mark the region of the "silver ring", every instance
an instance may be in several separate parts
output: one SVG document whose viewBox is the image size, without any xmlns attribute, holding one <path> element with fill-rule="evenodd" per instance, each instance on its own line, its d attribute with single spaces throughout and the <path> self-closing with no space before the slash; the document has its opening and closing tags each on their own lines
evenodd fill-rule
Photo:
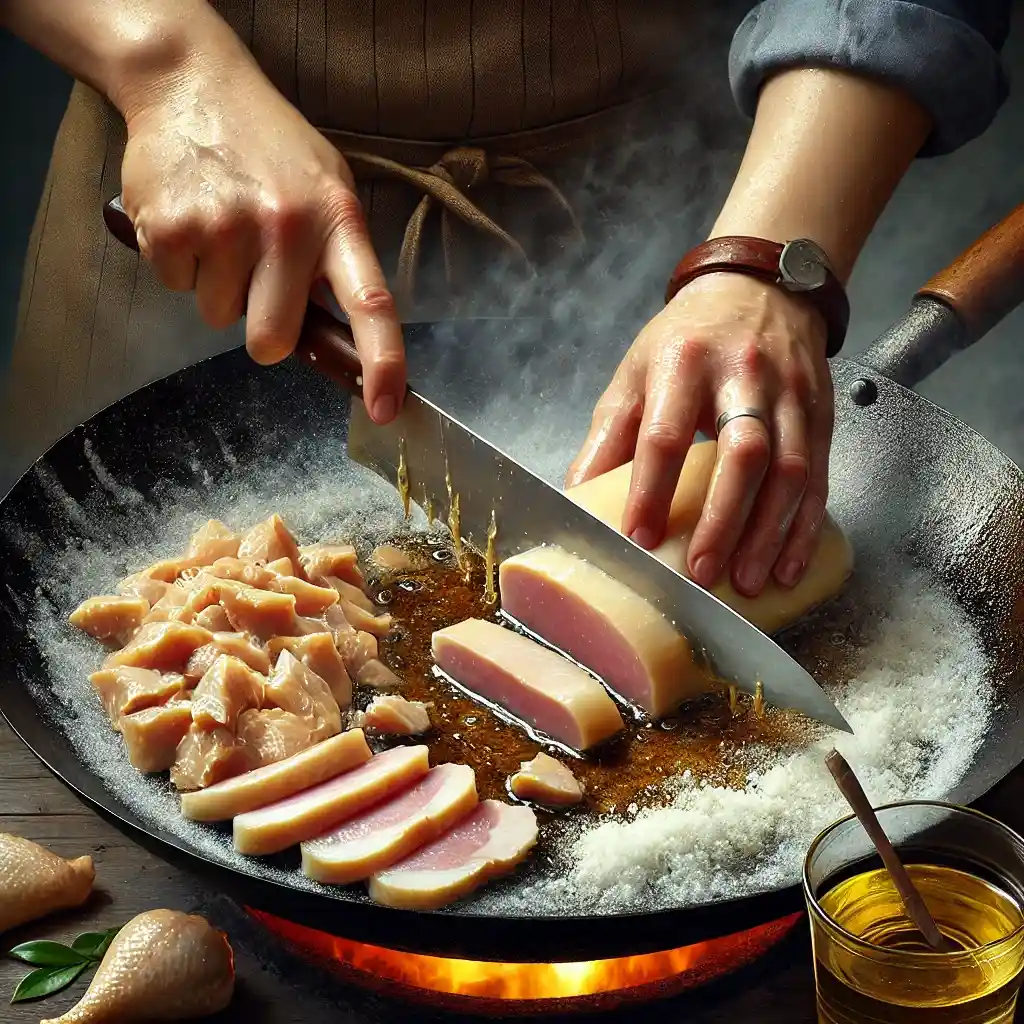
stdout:
<svg viewBox="0 0 1024 1024">
<path fill-rule="evenodd" d="M 725 426 L 730 422 L 735 419 L 747 417 L 757 419 L 767 428 L 768 424 L 764 413 L 760 409 L 749 407 L 738 407 L 740 408 L 729 409 L 723 412 L 718 418 L 715 425 L 717 435 L 720 435 Z"/>
</svg>

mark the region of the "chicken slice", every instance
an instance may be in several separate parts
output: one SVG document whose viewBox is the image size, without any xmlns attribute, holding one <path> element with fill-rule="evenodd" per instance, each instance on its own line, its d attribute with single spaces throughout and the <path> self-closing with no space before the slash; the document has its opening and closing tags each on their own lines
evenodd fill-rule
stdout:
<svg viewBox="0 0 1024 1024">
<path fill-rule="evenodd" d="M 267 652 L 255 644 L 244 634 L 229 632 L 215 632 L 210 643 L 196 649 L 189 660 L 184 673 L 187 679 L 195 681 L 201 678 L 221 655 L 229 655 L 243 662 L 252 669 L 262 675 L 268 674 L 271 668 L 271 661 Z"/>
<path fill-rule="evenodd" d="M 166 672 L 182 672 L 195 649 L 212 641 L 212 633 L 198 626 L 172 621 L 143 624 L 129 643 L 122 650 L 109 655 L 103 664 L 104 668 L 127 666 L 153 669 Z"/>
<path fill-rule="evenodd" d="M 483 802 L 456 826 L 438 839 L 390 867 L 373 875 L 369 882 L 369 895 L 376 903 L 401 909 L 422 911 L 439 909 L 467 895 L 488 881 L 508 873 L 524 860 L 537 841 L 538 829 L 536 816 L 530 808 L 510 806 L 491 799 Z"/>
<path fill-rule="evenodd" d="M 427 563 L 426 559 L 421 553 L 408 551 L 393 545 L 382 545 L 375 548 L 371 554 L 371 560 L 375 565 L 389 573 L 400 574 L 398 573 L 412 572 L 423 569 Z"/>
<path fill-rule="evenodd" d="M 314 736 L 318 739 L 323 739 L 341 732 L 341 716 L 339 706 L 325 681 L 295 658 L 289 650 L 282 650 L 264 689 L 264 703 L 292 713 L 307 721 Z"/>
<path fill-rule="evenodd" d="M 185 1020 L 211 1015 L 229 1006 L 234 992 L 234 954 L 226 936 L 201 917 L 170 910 L 150 910 L 132 919 L 119 931 L 104 956 L 80 1002 L 60 1017 L 44 1021 L 40 1024 L 124 1024 L 146 1020 Z"/>
<path fill-rule="evenodd" d="M 282 576 L 298 576 L 301 571 L 299 566 L 286 556 L 267 563 L 266 568 L 269 572 Z"/>
<path fill-rule="evenodd" d="M 338 577 L 358 587 L 362 588 L 364 582 L 358 566 L 356 549 L 349 545 L 321 545 L 306 546 L 300 548 L 299 562 L 307 578 L 314 582 L 318 582 L 328 576 Z"/>
<path fill-rule="evenodd" d="M 142 772 L 151 773 L 167 771 L 174 763 L 178 746 L 192 725 L 192 710 L 189 700 L 173 700 L 164 705 L 153 707 L 121 716 L 120 727 L 130 765 Z"/>
<path fill-rule="evenodd" d="M 397 862 L 443 834 L 469 814 L 478 804 L 474 770 L 467 765 L 443 764 L 433 768 L 411 788 L 388 801 L 370 809 L 318 838 L 301 843 L 302 870 L 309 877 L 321 882 L 341 885 L 363 880 Z"/>
<path fill-rule="evenodd" d="M 244 772 L 250 767 L 248 753 L 232 732 L 222 727 L 206 730 L 193 723 L 179 743 L 171 769 L 171 781 L 179 791 L 200 789 Z"/>
<path fill-rule="evenodd" d="M 215 604 L 208 607 L 196 615 L 193 620 L 195 624 L 214 633 L 232 632 L 231 624 L 222 606 Z"/>
<path fill-rule="evenodd" d="M 353 729 L 323 741 L 301 752 L 198 791 L 181 795 L 181 812 L 186 819 L 201 821 L 222 821 L 284 799 L 334 778 L 370 760 L 371 752 L 361 730 Z"/>
<path fill-rule="evenodd" d="M 205 569 L 207 575 L 221 579 L 229 580 L 262 589 L 269 585 L 274 576 L 269 566 L 260 565 L 254 562 L 232 557 L 225 557 L 219 559 Z"/>
<path fill-rule="evenodd" d="M 157 580 L 142 573 L 135 573 L 120 581 L 116 588 L 117 594 L 132 597 L 137 597 L 146 601 L 150 607 L 157 603 L 171 584 L 161 580 Z"/>
<path fill-rule="evenodd" d="M 300 564 L 299 550 L 294 538 L 281 518 L 276 513 L 248 531 L 242 538 L 237 554 L 239 558 L 260 561 L 264 563 L 275 561 L 281 558 L 288 558 L 296 565 Z"/>
<path fill-rule="evenodd" d="M 432 650 L 437 666 L 467 690 L 501 706 L 535 729 L 578 750 L 585 750 L 613 736 L 625 726 L 615 703 L 598 681 L 566 658 L 522 635 L 490 621 L 470 619 L 435 632 L 432 638 Z"/>
<path fill-rule="evenodd" d="M 211 519 L 191 537 L 185 556 L 186 560 L 196 565 L 211 565 L 220 558 L 237 557 L 240 541 L 239 536 L 218 520 Z"/>
<path fill-rule="evenodd" d="M 288 637 L 276 637 L 268 643 L 268 653 L 275 658 L 283 650 L 288 650 L 305 666 L 325 681 L 338 704 L 340 710 L 345 710 L 350 706 L 352 697 L 352 682 L 330 632 L 316 632 L 304 636 Z"/>
<path fill-rule="evenodd" d="M 252 855 L 270 855 L 316 836 L 396 794 L 400 793 L 428 774 L 429 755 L 427 746 L 404 746 L 382 752 L 351 770 L 289 797 L 235 816 L 233 823 L 234 848 L 237 852 Z"/>
<path fill-rule="evenodd" d="M 404 736 L 422 734 L 430 729 L 431 723 L 426 704 L 418 701 L 410 701 L 398 695 L 382 695 L 374 698 L 355 724 L 375 731 L 382 734 Z"/>
<path fill-rule="evenodd" d="M 27 839 L 0 832 L 0 933 L 59 910 L 80 906 L 87 900 L 92 890 L 95 874 L 92 858 L 85 856 L 68 860 Z"/>
<path fill-rule="evenodd" d="M 143 620 L 144 624 L 155 622 L 176 621 L 191 622 L 195 616 L 189 604 L 189 591 L 183 586 L 176 584 L 167 585 L 163 594 L 151 608 Z"/>
<path fill-rule="evenodd" d="M 214 575 L 211 566 L 200 570 L 192 577 L 177 584 L 187 593 L 184 615 L 191 622 L 197 614 L 209 607 L 219 603 L 225 593 L 236 593 L 242 591 L 251 591 L 255 589 L 251 584 L 224 577 Z"/>
<path fill-rule="evenodd" d="M 325 576 L 324 583 L 335 590 L 341 598 L 367 612 L 371 613 L 375 611 L 374 603 L 362 589 L 336 576 Z"/>
<path fill-rule="evenodd" d="M 296 598 L 290 594 L 282 594 L 253 589 L 232 591 L 228 589 L 222 592 L 220 600 L 235 631 L 249 633 L 263 640 L 267 640 L 276 635 L 292 635 L 296 627 Z"/>
<path fill-rule="evenodd" d="M 557 807 L 571 806 L 580 802 L 583 797 L 583 788 L 569 769 L 559 761 L 541 751 L 530 761 L 521 763 L 521 769 L 510 777 L 509 786 L 512 793 L 517 798 L 543 805 Z"/>
<path fill-rule="evenodd" d="M 89 677 L 115 730 L 120 729 L 120 721 L 123 716 L 166 703 L 169 699 L 182 691 L 185 684 L 184 676 L 174 673 L 164 674 L 152 669 L 123 666 L 95 671 Z"/>
<path fill-rule="evenodd" d="M 393 625 L 393 618 L 388 614 L 374 615 L 353 603 L 341 597 L 340 604 L 348 623 L 358 631 L 365 631 L 379 638 L 387 635 Z"/>
<path fill-rule="evenodd" d="M 402 680 L 379 659 L 374 658 L 363 662 L 356 674 L 356 682 L 361 686 L 371 688 L 382 693 L 392 692 L 402 687 Z"/>
<path fill-rule="evenodd" d="M 277 708 L 261 710 L 245 710 L 238 719 L 237 737 L 248 753 L 250 766 L 255 769 L 269 765 L 295 755 L 316 745 L 318 739 L 308 719 Z"/>
<path fill-rule="evenodd" d="M 135 575 L 144 576 L 156 580 L 165 582 L 169 584 L 174 582 L 184 570 L 190 568 L 194 565 L 185 559 L 170 559 L 158 561 Z"/>
<path fill-rule="evenodd" d="M 150 611 L 149 603 L 141 597 L 104 595 L 85 599 L 68 618 L 70 623 L 95 638 L 114 646 L 121 647 L 129 641 Z"/>
<path fill-rule="evenodd" d="M 366 663 L 378 659 L 379 653 L 377 638 L 370 633 L 353 631 L 343 632 L 334 631 L 335 640 L 346 667 L 351 675 L 357 675 Z"/>
<path fill-rule="evenodd" d="M 332 588 L 319 586 L 296 577 L 295 576 L 273 576 L 268 585 L 268 590 L 278 593 L 294 595 L 295 599 L 295 609 L 297 614 L 305 616 L 316 616 L 324 613 L 328 607 L 337 602 L 339 598 L 337 591 Z"/>
<path fill-rule="evenodd" d="M 193 694 L 191 706 L 193 722 L 201 729 L 213 729 L 221 725 L 234 733 L 240 713 L 251 709 L 257 709 L 262 705 L 265 681 L 264 677 L 252 670 L 244 661 L 226 654 L 221 654 L 198 682 Z"/>
</svg>

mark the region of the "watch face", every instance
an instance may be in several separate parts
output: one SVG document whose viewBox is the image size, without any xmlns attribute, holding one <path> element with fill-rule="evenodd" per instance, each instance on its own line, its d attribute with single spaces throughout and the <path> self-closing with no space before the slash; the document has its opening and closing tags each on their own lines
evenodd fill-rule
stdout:
<svg viewBox="0 0 1024 1024">
<path fill-rule="evenodd" d="M 829 268 L 827 257 L 818 245 L 806 239 L 796 239 L 786 244 L 780 257 L 780 275 L 784 284 L 794 291 L 806 291 L 818 289 L 826 283 Z"/>
</svg>

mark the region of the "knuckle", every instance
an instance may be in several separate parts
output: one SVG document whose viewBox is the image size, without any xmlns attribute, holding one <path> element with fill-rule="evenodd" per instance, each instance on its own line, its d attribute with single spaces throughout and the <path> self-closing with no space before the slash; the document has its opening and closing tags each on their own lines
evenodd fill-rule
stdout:
<svg viewBox="0 0 1024 1024">
<path fill-rule="evenodd" d="M 158 213 L 146 219 L 144 226 L 145 235 L 149 249 L 156 254 L 191 249 L 196 233 L 196 222 L 190 215 Z"/>
<path fill-rule="evenodd" d="M 646 444 L 658 453 L 669 455 L 675 455 L 681 452 L 688 444 L 689 439 L 685 437 L 679 424 L 669 420 L 655 420 L 648 425 L 644 432 L 644 437 Z"/>
<path fill-rule="evenodd" d="M 355 192 L 343 187 L 337 187 L 332 190 L 325 203 L 327 216 L 336 229 L 342 236 L 363 231 L 365 227 L 365 218 L 362 204 Z"/>
<path fill-rule="evenodd" d="M 365 284 L 356 288 L 352 293 L 348 311 L 350 315 L 375 316 L 389 316 L 396 315 L 396 307 L 394 298 L 385 284 Z"/>
<path fill-rule="evenodd" d="M 763 370 L 765 361 L 764 353 L 758 341 L 754 338 L 749 338 L 740 343 L 736 356 L 738 367 L 741 373 L 748 375 L 757 375 Z"/>
<path fill-rule="evenodd" d="M 810 462 L 808 456 L 805 452 L 791 451 L 778 454 L 774 459 L 773 473 L 787 484 L 796 489 L 804 490 L 808 483 L 810 475 Z"/>
<path fill-rule="evenodd" d="M 659 370 L 672 377 L 686 377 L 700 369 L 705 363 L 709 354 L 708 344 L 700 338 L 689 337 L 673 340 L 663 345 L 658 353 L 656 365 Z"/>
<path fill-rule="evenodd" d="M 743 471 L 760 473 L 767 467 L 770 457 L 770 443 L 766 431 L 762 428 L 741 427 L 732 433 L 727 446 L 729 458 Z"/>
</svg>

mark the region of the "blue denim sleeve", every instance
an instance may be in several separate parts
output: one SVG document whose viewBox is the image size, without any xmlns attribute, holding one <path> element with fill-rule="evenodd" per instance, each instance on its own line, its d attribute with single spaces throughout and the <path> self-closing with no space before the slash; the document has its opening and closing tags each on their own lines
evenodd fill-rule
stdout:
<svg viewBox="0 0 1024 1024">
<path fill-rule="evenodd" d="M 762 83 L 776 70 L 793 67 L 829 67 L 846 69 L 896 84 L 910 92 L 932 115 L 935 127 L 921 155 L 948 153 L 985 131 L 1007 96 L 1009 86 L 998 54 L 1007 36 L 1013 0 L 933 0 L 913 3 L 902 0 L 764 0 L 747 15 L 734 36 L 729 59 L 730 82 L 739 108 L 752 118 Z"/>
</svg>

